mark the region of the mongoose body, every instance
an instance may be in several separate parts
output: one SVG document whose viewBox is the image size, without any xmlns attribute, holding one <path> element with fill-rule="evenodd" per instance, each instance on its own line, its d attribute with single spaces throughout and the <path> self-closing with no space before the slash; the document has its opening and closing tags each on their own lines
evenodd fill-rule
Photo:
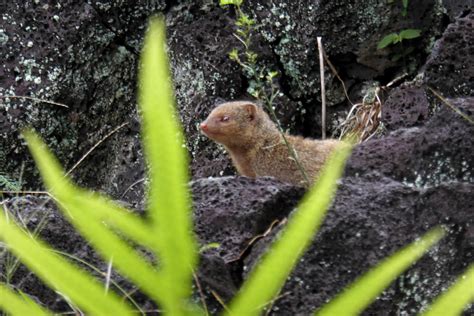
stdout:
<svg viewBox="0 0 474 316">
<path fill-rule="evenodd" d="M 290 153 L 276 125 L 261 107 L 249 101 L 236 101 L 222 104 L 214 109 L 200 126 L 203 133 L 211 139 L 223 145 L 230 155 L 234 165 L 240 174 L 248 177 L 271 176 L 283 181 L 297 185 L 308 186 L 298 165 Z M 334 139 L 326 140 L 316 140 L 285 134 L 287 141 L 295 150 L 298 160 L 305 171 L 310 181 L 314 181 L 331 152 L 342 142 Z"/>
</svg>

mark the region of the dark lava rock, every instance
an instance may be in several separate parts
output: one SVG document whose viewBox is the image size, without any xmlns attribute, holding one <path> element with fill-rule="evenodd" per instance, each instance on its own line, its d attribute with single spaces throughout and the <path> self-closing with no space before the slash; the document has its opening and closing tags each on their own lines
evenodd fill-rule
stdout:
<svg viewBox="0 0 474 316">
<path fill-rule="evenodd" d="M 345 69 L 349 65 L 358 65 L 360 69 L 367 68 L 373 71 L 371 79 L 377 74 L 382 75 L 386 69 L 398 65 L 386 57 L 391 50 L 377 50 L 376 45 L 386 35 L 407 28 L 414 28 L 421 29 L 424 34 L 432 34 L 437 32 L 441 26 L 438 20 L 437 7 L 434 1 L 410 1 L 410 7 L 417 10 L 408 10 L 408 16 L 404 18 L 401 13 L 402 9 L 401 3 L 397 2 L 390 4 L 374 0 L 366 1 L 362 3 L 358 1 L 336 1 L 332 0 L 303 2 L 278 0 L 273 2 L 255 0 L 248 2 L 248 8 L 252 10 L 258 21 L 264 26 L 260 32 L 271 45 L 284 67 L 283 76 L 290 88 L 289 93 L 293 98 L 318 99 L 320 92 L 319 65 L 316 40 L 318 36 L 322 36 L 326 53 L 341 69 Z M 328 105 L 341 103 L 344 99 L 341 86 L 337 83 L 337 87 L 330 89 L 328 100 Z M 333 80 L 337 81 L 328 69 L 327 77 L 330 85 Z M 367 71 L 362 72 L 366 79 Z M 415 45 L 423 45 L 421 41 Z"/>
<path fill-rule="evenodd" d="M 279 182 L 269 178 L 261 178 L 256 180 L 243 177 L 225 177 L 221 178 L 209 178 L 196 180 L 191 183 L 194 205 L 194 213 L 195 229 L 201 248 L 212 243 L 217 243 L 220 247 L 205 250 L 201 257 L 199 276 L 209 309 L 214 312 L 218 311 L 223 308 L 215 300 L 213 292 L 226 301 L 230 300 L 236 292 L 242 280 L 242 258 L 245 258 L 255 242 L 262 237 L 266 231 L 277 226 L 276 221 L 282 221 L 294 207 L 303 194 L 303 189 Z"/>
<path fill-rule="evenodd" d="M 465 16 L 457 18 L 454 23 L 450 24 L 445 31 L 441 39 L 436 42 L 432 52 L 425 66 L 425 80 L 427 84 L 447 97 L 474 96 L 474 66 L 474 47 L 472 44 L 474 41 L 474 11 Z"/>
<path fill-rule="evenodd" d="M 443 182 L 456 181 L 474 182 L 474 174 L 472 170 L 474 163 L 474 125 L 462 117 L 447 106 L 443 104 L 441 109 L 423 126 L 397 130 L 382 138 L 370 140 L 356 147 L 350 159 L 346 171 L 346 175 L 363 175 L 375 170 L 385 175 L 402 182 L 419 187 L 439 184 Z M 448 100 L 450 103 L 470 117 L 474 117 L 474 98 Z"/>
<path fill-rule="evenodd" d="M 414 87 L 404 86 L 395 89 L 390 94 L 387 100 L 383 103 L 382 110 L 382 122 L 387 129 L 391 131 L 404 127 L 408 127 L 419 126 L 429 117 L 430 105 L 424 89 Z"/>
<path fill-rule="evenodd" d="M 99 188 L 117 196 L 131 184 L 143 175 L 138 129 L 134 128 L 136 120 L 136 103 L 135 98 L 137 63 L 142 34 L 149 14 L 165 7 L 161 1 L 146 3 L 115 1 L 63 1 L 59 4 L 48 4 L 37 2 L 11 1 L 2 6 L 0 50 L 2 62 L 0 69 L 0 96 L 15 95 L 33 97 L 65 104 L 68 108 L 48 103 L 18 98 L 0 98 L 0 170 L 16 180 L 23 176 L 25 188 L 40 188 L 40 182 L 36 171 L 19 132 L 26 127 L 33 127 L 43 138 L 65 167 L 69 168 L 115 128 L 125 123 L 129 124 L 109 137 L 94 150 L 73 173 L 78 181 L 90 187 Z"/>
<path fill-rule="evenodd" d="M 373 174 L 364 178 L 344 178 L 339 188 L 336 199 L 312 244 L 300 261 L 281 291 L 282 296 L 273 304 L 272 315 L 307 315 L 319 308 L 358 277 L 383 259 L 425 233 L 428 229 L 441 224 L 448 228 L 450 234 L 400 277 L 365 311 L 364 315 L 377 315 L 384 314 L 397 315 L 404 314 L 409 315 L 416 314 L 430 302 L 474 261 L 474 241 L 472 237 L 474 226 L 473 200 L 474 184 L 454 183 L 424 190 L 407 187 L 398 182 Z M 273 241 L 276 234 L 261 240 L 246 259 L 246 263 L 251 267 Z"/>
<path fill-rule="evenodd" d="M 291 211 L 303 194 L 303 190 L 284 183 L 279 182 L 269 178 L 252 179 L 244 177 L 225 177 L 219 178 L 200 179 L 191 183 L 194 200 L 195 229 L 201 244 L 216 243 L 220 244 L 218 251 L 219 255 L 227 262 L 237 261 L 253 238 L 265 232 L 270 226 L 274 220 L 282 220 Z"/>
<path fill-rule="evenodd" d="M 446 9 L 448 15 L 451 21 L 455 20 L 454 19 L 460 15 L 463 15 L 470 11 L 474 8 L 474 4 L 472 0 L 442 0 L 443 5 Z"/>
</svg>

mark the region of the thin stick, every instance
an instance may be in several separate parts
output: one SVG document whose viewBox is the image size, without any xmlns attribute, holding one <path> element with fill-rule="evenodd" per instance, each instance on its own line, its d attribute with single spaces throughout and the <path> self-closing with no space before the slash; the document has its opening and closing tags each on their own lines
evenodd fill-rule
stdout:
<svg viewBox="0 0 474 316">
<path fill-rule="evenodd" d="M 324 51 L 323 50 L 324 56 L 324 58 L 329 67 L 332 71 L 333 73 L 340 82 L 342 85 L 344 93 L 347 99 L 352 106 L 354 106 L 354 103 L 351 101 L 347 91 L 347 89 L 344 82 L 337 72 L 335 67 L 329 59 Z"/>
<path fill-rule="evenodd" d="M 122 194 L 121 197 L 122 199 L 129 190 L 130 190 L 136 185 L 146 180 L 146 178 L 141 178 L 143 179 L 140 179 L 131 184 Z"/>
<path fill-rule="evenodd" d="M 437 97 L 452 110 L 461 116 L 470 123 L 473 124 L 474 124 L 474 120 L 457 108 L 453 105 L 448 102 L 441 94 L 435 91 L 435 90 L 428 86 L 427 88 Z"/>
<path fill-rule="evenodd" d="M 211 290 L 211 293 L 214 297 L 224 309 L 229 315 L 230 311 L 226 305 L 224 301 L 215 291 Z"/>
<path fill-rule="evenodd" d="M 322 43 L 322 39 L 321 37 L 317 37 L 317 41 L 319 53 L 320 70 L 321 92 L 321 97 L 322 105 L 321 103 L 322 109 L 321 107 L 322 124 L 321 129 L 322 127 L 322 139 L 326 139 L 326 108 L 325 87 L 324 66 L 323 50 Z"/>
<path fill-rule="evenodd" d="M 52 101 L 42 99 L 31 97 L 26 96 L 8 95 L 3 95 L 5 96 L 0 96 L 0 99 L 12 98 L 13 99 L 17 98 L 18 99 L 24 99 L 31 100 L 37 102 L 46 103 L 55 105 L 67 108 L 69 108 L 67 105 L 60 103 Z"/>
<path fill-rule="evenodd" d="M 68 175 L 79 166 L 86 157 L 93 151 L 103 142 L 112 135 L 125 126 L 128 125 L 128 122 L 126 122 L 117 127 L 109 133 L 99 141 L 90 149 L 88 150 L 84 156 L 82 156 L 80 160 L 65 174 L 66 176 Z"/>
<path fill-rule="evenodd" d="M 16 191 L 2 190 L 1 189 L 0 194 L 23 194 L 27 195 L 31 194 L 46 195 L 50 196 L 50 193 L 46 191 Z"/>
<path fill-rule="evenodd" d="M 193 275 L 196 285 L 197 286 L 201 301 L 205 311 L 205 315 L 208 316 L 209 316 L 209 313 L 205 299 L 204 293 L 203 291 L 200 283 L 198 277 L 194 271 L 193 270 Z"/>
</svg>

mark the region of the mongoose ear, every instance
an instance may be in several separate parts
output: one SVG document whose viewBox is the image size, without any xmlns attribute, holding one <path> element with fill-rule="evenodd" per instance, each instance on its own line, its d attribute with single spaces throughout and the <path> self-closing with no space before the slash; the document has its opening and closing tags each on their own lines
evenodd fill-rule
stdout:
<svg viewBox="0 0 474 316">
<path fill-rule="evenodd" d="M 253 121 L 255 119 L 256 115 L 257 109 L 255 104 L 250 103 L 245 105 L 245 108 L 248 114 L 250 121 Z"/>
</svg>

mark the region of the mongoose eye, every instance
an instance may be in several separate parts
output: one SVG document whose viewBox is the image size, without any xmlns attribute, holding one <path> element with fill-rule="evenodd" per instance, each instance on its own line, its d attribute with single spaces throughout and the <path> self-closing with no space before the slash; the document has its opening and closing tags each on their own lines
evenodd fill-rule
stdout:
<svg viewBox="0 0 474 316">
<path fill-rule="evenodd" d="M 230 118 L 228 117 L 230 116 L 222 116 L 220 119 L 221 122 L 228 122 Z"/>
</svg>

